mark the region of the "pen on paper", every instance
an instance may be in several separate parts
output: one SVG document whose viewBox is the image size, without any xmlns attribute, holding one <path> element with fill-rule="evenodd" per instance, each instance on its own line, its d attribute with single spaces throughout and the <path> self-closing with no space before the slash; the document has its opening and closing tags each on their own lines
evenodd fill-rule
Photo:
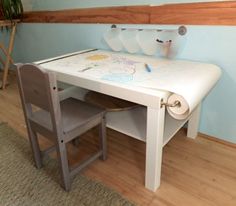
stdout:
<svg viewBox="0 0 236 206">
<path fill-rule="evenodd" d="M 152 71 L 151 67 L 147 64 L 145 64 L 145 69 L 146 67 L 147 72 L 151 72 Z"/>
<path fill-rule="evenodd" d="M 77 71 L 80 72 L 84 72 L 88 70 L 93 69 L 93 67 L 87 67 L 87 68 Z"/>
</svg>

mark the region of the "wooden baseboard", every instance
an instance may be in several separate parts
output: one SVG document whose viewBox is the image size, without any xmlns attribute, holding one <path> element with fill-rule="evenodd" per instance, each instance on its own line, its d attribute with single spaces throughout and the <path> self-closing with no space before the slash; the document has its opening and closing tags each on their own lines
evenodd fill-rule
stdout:
<svg viewBox="0 0 236 206">
<path fill-rule="evenodd" d="M 169 4 L 157 6 L 129 6 L 113 7 L 93 8 L 75 9 L 51 11 L 41 11 L 25 12 L 24 15 L 23 22 L 28 23 L 97 23 L 120 24 L 162 24 L 195 25 L 236 25 L 236 1 L 216 1 L 214 2 L 183 3 L 175 4 Z"/>
<path fill-rule="evenodd" d="M 236 144 L 228 141 L 217 138 L 212 136 L 201 133 L 198 133 L 198 137 L 199 136 L 208 140 L 216 142 L 220 144 L 221 144 L 234 148 L 236 148 Z"/>
</svg>

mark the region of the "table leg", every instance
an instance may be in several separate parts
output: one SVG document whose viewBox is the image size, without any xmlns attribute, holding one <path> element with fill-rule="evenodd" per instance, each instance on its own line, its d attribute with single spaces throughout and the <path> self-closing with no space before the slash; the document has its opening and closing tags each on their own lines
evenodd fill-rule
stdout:
<svg viewBox="0 0 236 206">
<path fill-rule="evenodd" d="M 155 191 L 160 185 L 161 172 L 162 156 L 163 140 L 164 128 L 165 108 L 149 108 L 148 106 L 147 111 L 147 129 L 146 150 L 146 164 L 145 183 L 145 187 L 150 190 Z"/>
<path fill-rule="evenodd" d="M 187 134 L 187 138 L 188 137 L 193 139 L 197 137 L 198 133 L 199 123 L 200 117 L 201 107 L 201 103 L 199 103 L 199 104 L 193 112 L 191 117 L 188 122 Z"/>
</svg>

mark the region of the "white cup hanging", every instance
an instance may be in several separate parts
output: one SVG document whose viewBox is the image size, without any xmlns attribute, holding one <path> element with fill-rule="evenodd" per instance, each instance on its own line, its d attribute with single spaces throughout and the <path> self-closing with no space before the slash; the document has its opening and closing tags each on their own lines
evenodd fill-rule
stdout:
<svg viewBox="0 0 236 206">
<path fill-rule="evenodd" d="M 103 37 L 104 37 L 104 39 L 109 46 L 113 51 L 121 51 L 123 48 L 123 46 L 119 36 L 120 36 L 121 32 L 121 29 L 119 28 L 113 28 L 111 29 L 105 33 Z"/>
<path fill-rule="evenodd" d="M 175 38 L 174 37 L 172 43 L 169 54 L 169 58 L 173 58 L 177 56 L 178 55 L 180 55 L 182 51 L 185 46 L 186 42 L 186 36 L 176 35 Z"/>
<path fill-rule="evenodd" d="M 186 38 L 186 36 L 179 35 L 178 30 L 173 30 L 171 31 L 165 31 L 161 32 L 160 38 L 165 42 L 169 42 L 167 41 L 171 40 L 171 43 L 169 48 L 167 48 L 165 47 L 169 45 L 165 43 L 164 43 L 161 51 L 161 55 L 169 58 L 173 58 L 177 56 L 181 51 L 183 48 L 185 44 Z"/>
<path fill-rule="evenodd" d="M 120 38 L 123 45 L 126 50 L 130 53 L 137 53 L 140 49 L 140 47 L 137 41 L 136 37 L 139 31 L 136 29 L 125 29 L 127 30 L 122 30 L 121 35 L 120 33 Z"/>
<path fill-rule="evenodd" d="M 137 40 L 144 54 L 151 55 L 153 55 L 160 51 L 160 46 L 156 40 L 158 39 L 158 31 L 156 30 L 143 30 L 139 32 L 137 36 Z"/>
</svg>

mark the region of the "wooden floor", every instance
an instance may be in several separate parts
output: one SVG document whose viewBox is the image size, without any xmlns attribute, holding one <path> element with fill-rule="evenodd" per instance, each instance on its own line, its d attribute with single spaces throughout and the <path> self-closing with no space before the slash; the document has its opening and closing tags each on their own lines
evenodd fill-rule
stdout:
<svg viewBox="0 0 236 206">
<path fill-rule="evenodd" d="M 139 205 L 176 206 L 201 206 L 203 205 L 236 206 L 236 149 L 198 136 L 196 140 L 186 139 L 185 130 L 181 130 L 165 147 L 163 156 L 161 186 L 155 193 L 148 191 L 144 187 L 145 149 L 145 143 L 141 142 L 112 130 L 108 130 L 108 160 L 104 162 L 98 160 L 83 171 L 85 175 L 100 181 L 123 194 L 126 197 Z M 27 137 L 26 130 L 23 117 L 14 74 L 10 74 L 10 86 L 4 91 L 0 90 L 0 121 L 4 121 L 17 130 L 22 136 Z M 78 157 L 79 151 L 85 153 L 93 149 L 95 144 L 90 144 L 94 146 L 85 148 L 87 151 L 83 150 L 79 150 L 72 145 L 69 145 L 70 149 L 70 159 L 71 165 Z M 80 147 L 87 143 L 83 137 L 89 137 L 91 143 L 96 143 L 96 129 L 82 137 Z M 48 144 L 42 141 L 43 146 Z"/>
</svg>

